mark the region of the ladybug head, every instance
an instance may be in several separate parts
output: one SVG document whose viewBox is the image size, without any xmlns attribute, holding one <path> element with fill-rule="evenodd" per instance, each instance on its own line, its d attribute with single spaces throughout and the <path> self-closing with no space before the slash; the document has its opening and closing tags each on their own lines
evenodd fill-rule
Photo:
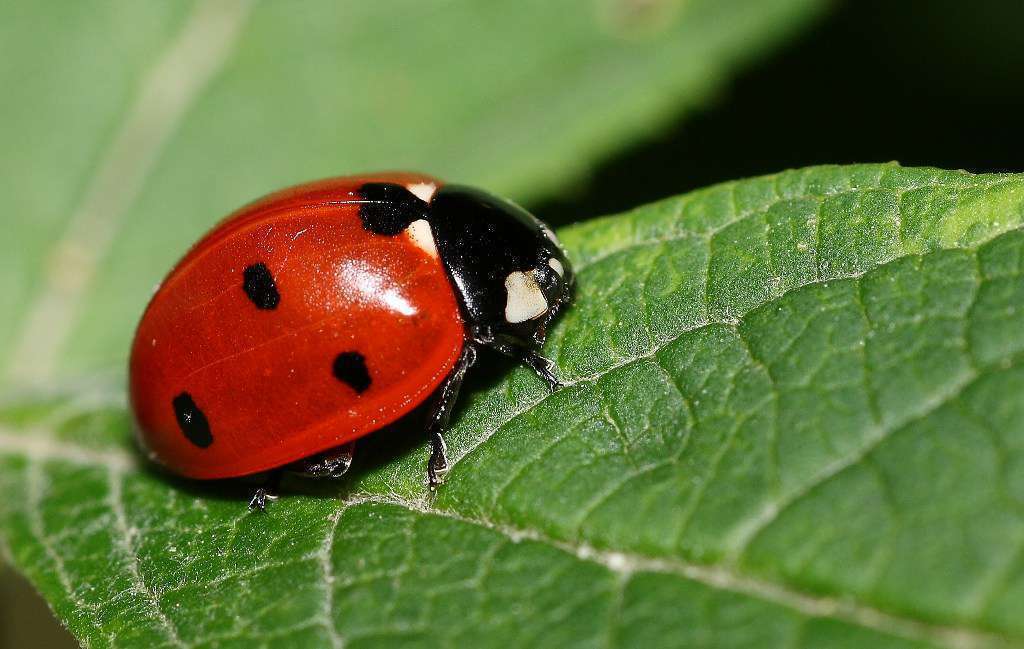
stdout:
<svg viewBox="0 0 1024 649">
<path fill-rule="evenodd" d="M 543 344 L 549 323 L 572 297 L 573 274 L 566 256 L 553 232 L 528 212 L 511 202 L 469 187 L 450 185 L 442 188 L 434 195 L 430 204 L 430 222 L 441 258 L 451 277 L 469 325 L 485 337 L 508 338 L 530 346 Z"/>
</svg>

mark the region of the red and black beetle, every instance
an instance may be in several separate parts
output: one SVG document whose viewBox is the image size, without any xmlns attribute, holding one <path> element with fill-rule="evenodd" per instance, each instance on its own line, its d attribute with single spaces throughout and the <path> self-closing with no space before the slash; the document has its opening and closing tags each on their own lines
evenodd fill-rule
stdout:
<svg viewBox="0 0 1024 649">
<path fill-rule="evenodd" d="M 443 433 L 466 370 L 475 362 L 477 346 L 494 348 L 530 366 L 554 388 L 559 384 L 550 361 L 538 354 L 549 323 L 570 298 L 573 280 L 567 258 L 550 229 L 520 207 L 472 188 L 447 184 L 420 174 L 392 173 L 318 181 L 276 192 L 235 212 L 201 239 L 170 272 L 149 303 L 136 332 L 130 359 L 130 397 L 142 444 L 152 458 L 177 474 L 198 479 L 230 478 L 292 466 L 309 475 L 335 477 L 349 467 L 353 441 L 399 419 L 429 399 L 428 432 L 432 450 L 427 469 L 431 488 L 447 465 Z M 267 493 L 260 488 L 251 504 L 262 509 Z"/>
</svg>

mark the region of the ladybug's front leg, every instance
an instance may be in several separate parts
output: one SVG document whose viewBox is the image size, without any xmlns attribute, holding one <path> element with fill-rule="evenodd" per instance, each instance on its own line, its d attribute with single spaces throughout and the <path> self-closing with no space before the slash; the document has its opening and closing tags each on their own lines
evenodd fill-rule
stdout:
<svg viewBox="0 0 1024 649">
<path fill-rule="evenodd" d="M 540 354 L 536 349 L 508 339 L 496 336 L 487 327 L 479 327 L 474 332 L 474 341 L 495 350 L 531 368 L 545 381 L 552 392 L 564 386 L 555 373 L 555 366 L 553 362 Z"/>
<path fill-rule="evenodd" d="M 467 342 L 454 368 L 437 391 L 436 398 L 429 415 L 427 423 L 427 431 L 431 446 L 431 453 L 428 463 L 428 484 L 431 491 L 435 490 L 440 481 L 439 476 L 448 471 L 447 449 L 443 436 L 448 424 L 452 410 L 467 370 L 476 361 L 476 351 L 472 344 Z"/>
<path fill-rule="evenodd" d="M 340 446 L 304 459 L 288 467 L 294 472 L 302 476 L 317 479 L 338 479 L 344 476 L 351 466 L 354 458 L 355 442 L 350 442 Z"/>
</svg>

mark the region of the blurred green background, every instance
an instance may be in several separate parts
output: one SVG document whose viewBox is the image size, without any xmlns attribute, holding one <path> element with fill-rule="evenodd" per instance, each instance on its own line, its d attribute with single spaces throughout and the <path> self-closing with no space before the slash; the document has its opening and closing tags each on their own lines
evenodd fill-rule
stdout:
<svg viewBox="0 0 1024 649">
<path fill-rule="evenodd" d="M 163 161 L 162 184 L 142 190 L 141 203 L 147 218 L 198 225 L 269 182 L 279 185 L 327 174 L 336 147 L 350 147 L 348 172 L 393 161 L 393 167 L 423 166 L 421 160 L 376 131 L 394 126 L 435 152 L 430 170 L 502 189 L 552 223 L 562 224 L 616 211 L 715 182 L 812 164 L 886 161 L 983 171 L 1020 170 L 1024 136 L 1024 56 L 1019 29 L 1024 20 L 1024 5 L 1014 0 L 900 2 L 855 0 L 827 3 L 775 32 L 751 28 L 746 38 L 764 41 L 745 55 L 726 53 L 722 64 L 685 73 L 694 51 L 687 35 L 664 34 L 687 2 L 598 2 L 595 11 L 620 27 L 618 53 L 601 66 L 604 45 L 570 29 L 579 20 L 568 11 L 558 19 L 565 34 L 545 47 L 533 47 L 534 16 L 550 10 L 523 4 L 521 24 L 506 25 L 508 40 L 479 42 L 447 21 L 444 3 L 424 3 L 426 15 L 397 17 L 442 33 L 418 43 L 394 43 L 416 31 L 399 24 L 391 31 L 334 33 L 310 16 L 292 16 L 311 49 L 267 49 L 272 38 L 239 53 L 241 69 L 200 99 L 205 105 Z M 100 110 L 112 90 L 130 86 L 131 69 L 96 55 L 93 64 L 112 71 L 100 86 L 52 77 L 48 57 L 60 58 L 62 48 L 87 50 L 104 13 L 115 12 L 124 31 L 109 37 L 145 52 L 147 39 L 168 39 L 184 18 L 186 3 L 161 3 L 159 12 L 130 3 L 68 3 L 52 5 L 53 23 L 44 35 L 21 3 L 0 3 L 1 78 L 16 80 L 0 109 L 5 124 L 34 124 L 38 130 L 5 131 L 2 190 L 23 211 L 1 217 L 25 237 L 5 244 L 30 253 L 8 255 L 5 309 L 16 313 L 40 281 L 33 249 L 43 249 L 61 234 L 67 206 L 78 201 L 83 177 L 97 164 L 93 144 L 108 139 L 112 128 Z M 454 44 L 440 59 L 452 66 L 510 66 L 522 78 L 482 88 L 467 102 L 427 101 L 444 70 L 419 85 L 342 65 L 352 43 L 378 53 L 381 70 L 394 52 L 410 53 L 437 41 Z M 0 570 L 0 647 L 73 645 L 21 578 Z M 102 291 L 90 294 L 91 301 L 119 310 L 118 293 L 152 281 L 129 272 L 150 249 L 131 249 L 131 222 L 113 249 L 121 261 L 99 268 Z M 86 315 L 73 336 L 98 344 L 70 350 L 56 362 L 71 376 L 80 368 L 106 366 L 120 341 L 103 318 Z M 383 118 L 375 125 L 338 123 L 309 87 L 317 87 L 334 101 L 354 101 Z M 290 132 L 260 133 L 265 115 L 293 111 L 288 102 L 308 102 L 312 107 Z M 714 29 L 743 28 L 719 23 L 736 3 L 724 2 L 707 14 L 701 31 L 718 52 L 744 49 L 715 40 Z M 264 6 L 248 29 L 272 31 L 292 5 Z M 548 66 L 593 77 L 570 92 L 561 92 Z M 436 137 L 435 124 L 473 124 L 462 143 Z M 239 132 L 252 131 L 251 140 L 210 140 L 224 118 Z M 0 327 L 0 358 L 7 358 L 17 323 L 10 319 Z M 259 88 L 263 73 L 295 83 L 289 93 Z M 490 122 L 473 123 L 471 114 L 500 101 L 505 108 Z M 652 79 L 677 79 L 678 89 L 646 97 Z M 195 233 L 168 231 L 168 259 Z M 533 139 L 550 149 L 547 166 L 529 157 Z M 297 150 L 327 130 L 323 150 Z M 219 177 L 190 178 L 189 170 L 221 168 Z M 535 95 L 502 94 L 504 84 Z M 558 132 L 531 131 L 530 124 L 544 124 Z M 357 13 L 370 5 L 352 3 L 345 9 Z M 192 204 L 198 217 L 175 212 Z M 146 54 L 136 62 L 141 69 L 153 64 Z M 542 95 L 552 103 L 539 106 L 533 99 Z M 629 102 L 615 96 L 635 93 Z"/>
</svg>

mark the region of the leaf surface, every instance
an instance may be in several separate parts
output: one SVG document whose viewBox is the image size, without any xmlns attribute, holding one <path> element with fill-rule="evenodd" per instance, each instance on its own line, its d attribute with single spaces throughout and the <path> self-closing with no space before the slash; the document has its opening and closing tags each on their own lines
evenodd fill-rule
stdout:
<svg viewBox="0 0 1024 649">
<path fill-rule="evenodd" d="M 246 514 L 242 493 L 226 488 L 172 483 L 144 469 L 130 450 L 130 426 L 120 387 L 97 382 L 11 398 L 0 410 L 0 539 L 14 565 L 31 577 L 78 637 L 94 646 L 409 646 L 1024 647 L 1024 366 L 1024 230 L 1024 177 L 868 165 L 813 168 L 722 185 L 561 231 L 580 278 L 578 300 L 556 326 L 547 347 L 570 386 L 550 396 L 536 377 L 507 365 L 474 374 L 448 437 L 454 467 L 435 497 L 422 486 L 426 452 L 414 434 L 381 434 L 361 445 L 356 468 L 343 483 L 328 487 L 298 483 L 264 515 Z"/>
</svg>

